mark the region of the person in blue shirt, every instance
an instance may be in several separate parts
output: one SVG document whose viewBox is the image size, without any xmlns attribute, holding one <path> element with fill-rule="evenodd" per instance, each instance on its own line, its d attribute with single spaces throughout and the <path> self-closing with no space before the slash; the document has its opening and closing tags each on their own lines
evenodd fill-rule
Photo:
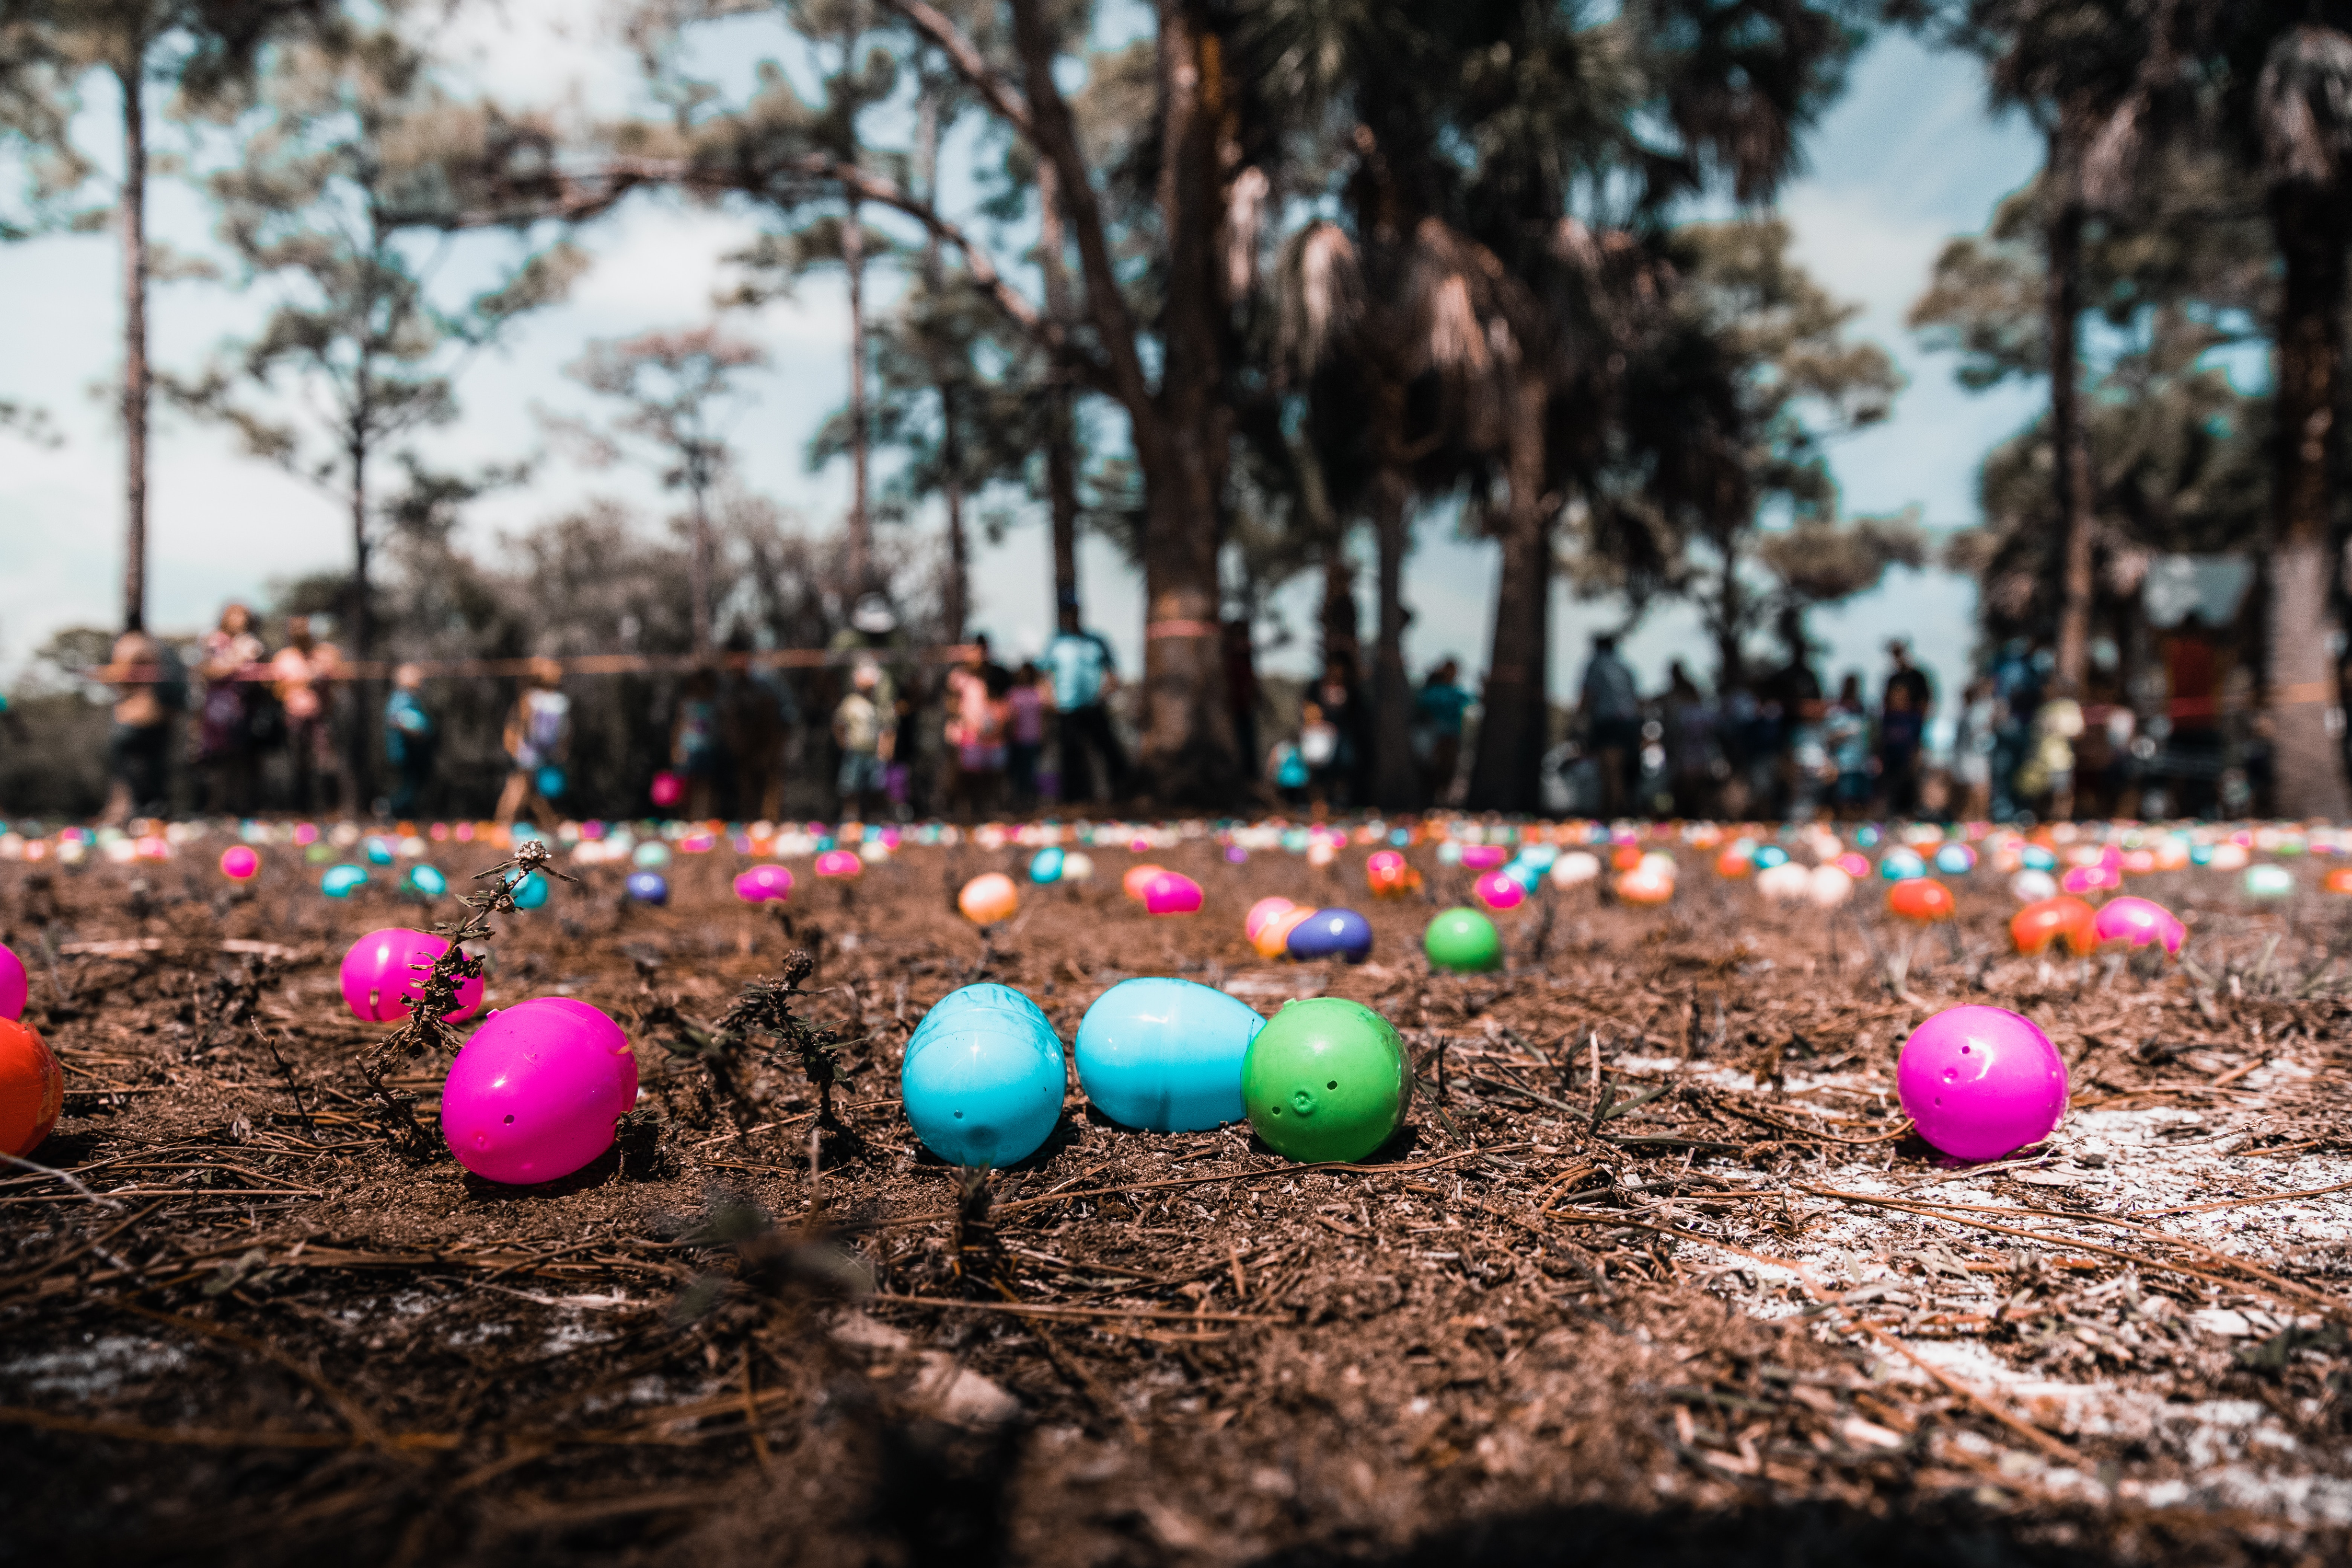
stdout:
<svg viewBox="0 0 2352 1568">
<path fill-rule="evenodd" d="M 1414 698 L 1414 723 L 1424 768 L 1424 792 L 1432 804 L 1446 804 L 1458 770 L 1465 717 L 1475 699 L 1459 682 L 1459 661 L 1449 655 L 1430 672 Z"/>
<path fill-rule="evenodd" d="M 1121 798 L 1127 791 L 1127 763 L 1109 715 L 1108 702 L 1118 689 L 1118 677 L 1110 647 L 1098 635 L 1080 629 L 1076 598 L 1065 595 L 1059 608 L 1059 633 L 1048 643 L 1043 657 L 1045 679 L 1055 717 L 1055 730 L 1060 751 L 1060 795 L 1066 804 L 1091 803 L 1096 799 L 1095 774 L 1098 765 L 1112 799 Z"/>
<path fill-rule="evenodd" d="M 415 663 L 404 663 L 394 671 L 394 683 L 384 710 L 385 752 L 398 780 L 386 807 L 395 820 L 413 818 L 432 778 L 437 753 L 437 726 L 420 699 L 425 672 Z"/>
</svg>

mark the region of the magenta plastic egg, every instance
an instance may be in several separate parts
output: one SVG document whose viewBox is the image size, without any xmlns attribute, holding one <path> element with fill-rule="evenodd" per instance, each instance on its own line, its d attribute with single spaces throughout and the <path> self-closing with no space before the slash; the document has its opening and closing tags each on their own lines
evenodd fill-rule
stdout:
<svg viewBox="0 0 2352 1568">
<path fill-rule="evenodd" d="M 817 877 L 830 879 L 855 879 L 862 873 L 863 862 L 854 851 L 837 848 L 821 853 L 816 859 L 814 868 Z"/>
<path fill-rule="evenodd" d="M 1279 896 L 1271 896 L 1258 900 L 1252 905 L 1244 919 L 1244 934 L 1255 942 L 1261 929 L 1281 915 L 1297 907 L 1292 900 Z"/>
<path fill-rule="evenodd" d="M 759 902 L 785 900 L 791 892 L 793 880 L 788 868 L 774 864 L 760 864 L 748 868 L 733 878 L 733 889 L 738 899 L 747 902 Z"/>
<path fill-rule="evenodd" d="M 2121 873 L 2118 868 L 2100 863 L 2068 868 L 2059 878 L 2059 886 L 2063 893 L 2078 897 L 2119 887 L 2121 883 Z"/>
<path fill-rule="evenodd" d="M 1902 1106 L 1926 1141 L 1947 1153 L 1969 1161 L 1998 1160 L 2045 1137 L 2057 1127 L 2067 1105 L 2068 1078 L 2063 1058 L 2042 1030 L 2020 1014 L 1983 1005 L 1945 1009 L 1924 1021 L 1902 1045 L 1896 1083 Z"/>
<path fill-rule="evenodd" d="M 233 846 L 225 850 L 220 858 L 219 868 L 224 875 L 235 880 L 242 881 L 251 879 L 259 870 L 259 856 L 251 847 L 240 844 Z"/>
<path fill-rule="evenodd" d="M 635 1103 L 639 1079 L 634 1055 L 620 1026 L 598 1009 L 569 997 L 537 998 L 493 1014 L 459 1051 L 445 1081 L 442 1108 L 443 1134 L 457 1162 L 479 1176 L 508 1184 L 539 1184 L 570 1174 L 596 1158 L 614 1142 L 616 1121 Z"/>
<path fill-rule="evenodd" d="M 2121 942 L 2133 950 L 2152 944 L 2160 944 L 2168 956 L 2178 956 L 2186 940 L 2185 926 L 2175 915 L 2152 900 L 2128 896 L 2110 900 L 2097 910 L 2093 931 L 2098 942 Z"/>
<path fill-rule="evenodd" d="M 681 775 L 669 772 L 656 773 L 652 781 L 649 793 L 652 805 L 666 809 L 677 805 L 685 796 L 685 781 Z"/>
<path fill-rule="evenodd" d="M 1467 869 L 1483 872 L 1497 868 L 1505 863 L 1508 854 L 1501 845 L 1464 845 L 1461 849 L 1461 864 Z"/>
<path fill-rule="evenodd" d="M 1490 910 L 1503 911 L 1517 907 L 1526 898 L 1526 889 L 1520 881 L 1505 871 L 1499 869 L 1486 872 L 1476 879 L 1473 890 L 1479 902 Z"/>
<path fill-rule="evenodd" d="M 1201 886 L 1190 878 L 1175 872 L 1161 871 L 1145 884 L 1142 900 L 1147 912 L 1153 915 L 1193 914 L 1202 907 L 1203 894 Z"/>
<path fill-rule="evenodd" d="M 24 963 L 5 944 L 0 944 L 0 1019 L 16 1020 L 21 1018 L 28 997 L 28 976 Z"/>
<path fill-rule="evenodd" d="M 367 933 L 352 945 L 342 960 L 340 974 L 342 995 L 355 1016 L 366 1022 L 394 1022 L 406 1017 L 408 1003 L 420 999 L 425 974 L 449 946 L 446 939 L 423 931 L 404 928 L 387 928 Z M 480 1005 L 484 984 L 479 975 L 461 981 L 457 993 L 460 1006 L 445 1016 L 452 1022 L 470 1017 Z"/>
</svg>

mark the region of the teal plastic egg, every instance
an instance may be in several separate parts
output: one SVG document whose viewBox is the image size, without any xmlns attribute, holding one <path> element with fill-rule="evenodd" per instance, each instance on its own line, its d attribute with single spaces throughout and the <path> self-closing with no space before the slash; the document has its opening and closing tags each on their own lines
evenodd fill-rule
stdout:
<svg viewBox="0 0 2352 1568">
<path fill-rule="evenodd" d="M 1004 1166 L 1026 1158 L 1044 1143 L 1059 1120 L 1066 1080 L 1062 1042 L 1041 1010 L 1024 995 L 1003 984 L 983 982 L 951 992 L 930 1008 L 908 1041 L 900 1077 L 907 1118 L 923 1144 L 943 1160 L 964 1166 Z"/>
<path fill-rule="evenodd" d="M 1152 977 L 1125 980 L 1110 988 L 1087 1009 L 1076 1036 L 1074 1056 L 1080 1083 L 1094 1107 L 1123 1125 L 1158 1131 L 1204 1131 L 1244 1117 L 1240 1072 L 1249 1045 L 1265 1021 L 1253 1007 L 1218 990 L 1181 979 Z"/>
</svg>

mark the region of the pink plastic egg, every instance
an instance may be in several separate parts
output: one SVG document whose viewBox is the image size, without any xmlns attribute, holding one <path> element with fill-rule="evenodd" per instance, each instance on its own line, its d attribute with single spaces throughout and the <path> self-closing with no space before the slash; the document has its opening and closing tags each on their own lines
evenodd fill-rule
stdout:
<svg viewBox="0 0 2352 1568">
<path fill-rule="evenodd" d="M 24 963 L 5 944 L 0 942 L 0 1019 L 14 1020 L 21 1018 L 28 997 L 28 976 Z"/>
<path fill-rule="evenodd" d="M 1480 903 L 1489 910 L 1500 911 L 1516 908 L 1526 899 L 1525 886 L 1515 878 L 1501 870 L 1491 870 L 1477 878 L 1474 885 L 1474 893 Z"/>
<path fill-rule="evenodd" d="M 219 868 L 223 874 L 232 879 L 241 881 L 248 880 L 257 875 L 260 865 L 259 856 L 251 847 L 240 844 L 230 847 L 223 852 L 219 861 Z"/>
<path fill-rule="evenodd" d="M 1478 844 L 1463 846 L 1461 863 L 1467 869 L 1483 872 L 1495 869 L 1502 866 L 1508 857 L 1503 846 Z"/>
<path fill-rule="evenodd" d="M 1261 931 L 1280 915 L 1297 907 L 1295 901 L 1280 896 L 1271 896 L 1255 901 L 1244 916 L 1244 935 L 1255 942 Z"/>
<path fill-rule="evenodd" d="M 2187 934 L 2183 923 L 2164 907 L 2146 899 L 2128 896 L 2111 900 L 2098 910 L 2093 930 L 2098 942 L 2123 942 L 2131 950 L 2159 943 L 2168 956 L 2179 956 Z"/>
<path fill-rule="evenodd" d="M 2119 868 L 2103 862 L 2069 868 L 2060 877 L 2061 892 L 2076 897 L 2097 891 L 2115 889 L 2121 885 L 2122 876 Z"/>
<path fill-rule="evenodd" d="M 406 1017 L 408 1003 L 420 999 L 426 971 L 450 946 L 444 938 L 407 928 L 386 928 L 367 933 L 352 945 L 341 962 L 340 974 L 342 995 L 355 1016 L 366 1022 L 392 1022 Z M 471 1016 L 480 1005 L 485 982 L 478 976 L 460 981 L 457 995 L 460 1005 L 445 1016 L 452 1022 Z"/>
<path fill-rule="evenodd" d="M 621 1026 L 598 1009 L 571 998 L 552 997 L 530 1000 L 492 1015 L 459 1051 L 445 1081 L 442 1108 L 443 1133 L 457 1160 L 468 1170 L 491 1181 L 517 1184 L 551 1181 L 582 1169 L 613 1143 L 616 1120 L 635 1105 L 639 1079 L 635 1058 Z"/>
<path fill-rule="evenodd" d="M 1191 878 L 1171 871 L 1162 871 L 1145 885 L 1142 900 L 1147 912 L 1152 915 L 1172 915 L 1195 913 L 1201 909 L 1203 894 L 1201 886 Z"/>
<path fill-rule="evenodd" d="M 862 873 L 863 864 L 859 857 L 853 851 L 836 848 L 821 853 L 816 859 L 814 868 L 817 877 L 830 879 L 855 879 Z"/>
<path fill-rule="evenodd" d="M 739 900 L 748 902 L 780 900 L 787 899 L 794 883 L 790 871 L 782 866 L 762 863 L 748 868 L 733 878 L 733 889 Z"/>
<path fill-rule="evenodd" d="M 1945 1009 L 1924 1021 L 1903 1044 L 1897 1067 L 1898 1099 L 1925 1140 L 1948 1154 L 1968 1161 L 1997 1160 L 2045 1137 L 2057 1127 L 2066 1107 L 2068 1082 L 2064 1063 L 2052 1042 L 2032 1021 L 2013 1012 L 1983 1005 Z"/>
<path fill-rule="evenodd" d="M 666 809 L 677 805 L 685 796 L 685 782 L 681 775 L 668 772 L 660 772 L 654 776 L 649 792 L 652 805 Z"/>
</svg>

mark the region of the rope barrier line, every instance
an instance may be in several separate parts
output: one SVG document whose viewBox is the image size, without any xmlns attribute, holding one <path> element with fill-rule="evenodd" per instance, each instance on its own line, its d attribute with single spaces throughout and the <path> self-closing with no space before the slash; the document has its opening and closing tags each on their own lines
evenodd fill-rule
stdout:
<svg viewBox="0 0 2352 1568">
<path fill-rule="evenodd" d="M 619 654 L 535 657 L 506 658 L 337 660 L 314 666 L 304 679 L 310 683 L 387 678 L 399 668 L 414 665 L 427 676 L 528 676 L 542 662 L 555 662 L 565 675 L 604 676 L 639 673 L 689 673 L 699 668 L 734 670 L 848 667 L 867 657 L 885 664 L 957 665 L 978 652 L 977 644 L 957 644 L 918 649 L 782 649 L 733 653 L 660 655 Z M 161 665 L 105 665 L 68 670 L 79 678 L 103 684 L 121 686 L 211 679 L 193 672 L 168 677 Z M 288 679 L 263 662 L 221 679 L 250 682 L 277 682 Z"/>
</svg>

